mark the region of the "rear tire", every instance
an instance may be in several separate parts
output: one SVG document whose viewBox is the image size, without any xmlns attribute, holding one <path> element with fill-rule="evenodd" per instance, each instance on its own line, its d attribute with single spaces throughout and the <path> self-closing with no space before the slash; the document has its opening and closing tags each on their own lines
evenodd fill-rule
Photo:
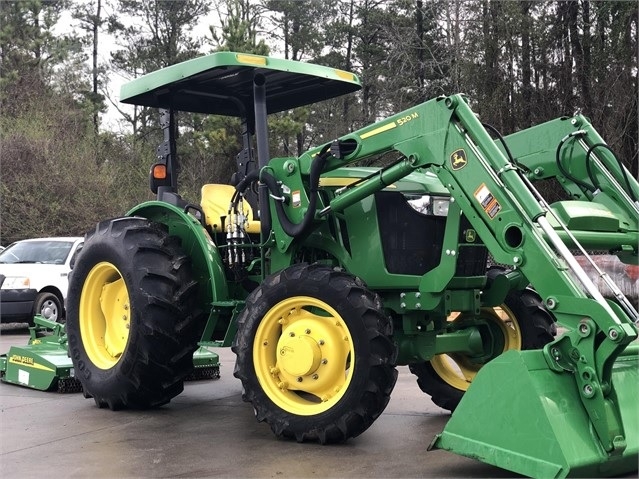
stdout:
<svg viewBox="0 0 639 479">
<path fill-rule="evenodd" d="M 383 312 L 379 298 L 354 277 L 324 266 L 300 264 L 290 267 L 267 278 L 247 299 L 246 305 L 238 319 L 238 331 L 232 348 L 237 357 L 234 375 L 241 380 L 244 388 L 243 399 L 252 403 L 258 420 L 267 422 L 277 437 L 295 438 L 298 442 L 317 441 L 323 444 L 340 442 L 363 433 L 385 409 L 396 381 L 396 349 L 391 339 L 392 327 L 388 317 Z"/>
<path fill-rule="evenodd" d="M 141 218 L 120 218 L 99 223 L 95 231 L 87 236 L 82 253 L 71 272 L 68 299 L 67 330 L 69 349 L 77 378 L 81 381 L 86 397 L 92 396 L 98 406 L 113 409 L 155 407 L 167 403 L 183 390 L 183 380 L 193 369 L 192 355 L 202 334 L 204 323 L 197 301 L 197 284 L 191 271 L 190 260 L 180 249 L 178 239 L 168 235 L 163 226 Z"/>
<path fill-rule="evenodd" d="M 501 307 L 496 309 L 501 313 L 492 313 L 493 308 L 484 308 L 482 312 L 483 317 L 494 318 L 496 322 L 502 317 L 504 336 L 504 351 L 511 349 L 525 350 L 541 348 L 553 340 L 557 332 L 554 318 L 544 307 L 541 297 L 531 288 L 518 291 L 510 291 Z M 471 383 L 476 373 L 483 365 L 472 361 L 463 354 L 443 354 L 433 357 L 431 361 L 409 365 L 410 371 L 417 376 L 417 382 L 421 390 L 432 397 L 433 404 L 453 412 Z M 489 271 L 489 279 L 499 271 L 495 268 Z"/>
</svg>

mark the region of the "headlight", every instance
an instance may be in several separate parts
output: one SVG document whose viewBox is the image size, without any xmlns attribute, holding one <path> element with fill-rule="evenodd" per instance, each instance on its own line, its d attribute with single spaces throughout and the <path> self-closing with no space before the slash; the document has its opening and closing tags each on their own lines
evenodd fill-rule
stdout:
<svg viewBox="0 0 639 479">
<path fill-rule="evenodd" d="M 447 216 L 449 206 L 450 198 L 446 197 L 436 197 L 428 195 L 423 195 L 416 198 L 411 198 L 407 200 L 411 207 L 421 214 L 439 216 Z"/>
<path fill-rule="evenodd" d="M 1 289 L 7 289 L 5 290 L 14 289 L 30 289 L 30 277 L 6 277 L 2 285 Z"/>
<path fill-rule="evenodd" d="M 447 216 L 449 207 L 450 199 L 448 198 L 437 197 L 433 197 L 432 202 L 432 214 L 436 216 Z"/>
</svg>

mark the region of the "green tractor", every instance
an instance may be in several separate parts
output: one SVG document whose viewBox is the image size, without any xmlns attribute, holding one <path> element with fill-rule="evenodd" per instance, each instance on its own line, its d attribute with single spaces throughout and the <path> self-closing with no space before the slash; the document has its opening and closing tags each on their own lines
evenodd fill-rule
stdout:
<svg viewBox="0 0 639 479">
<path fill-rule="evenodd" d="M 607 277 L 613 299 L 605 299 L 576 261 L 572 251 L 607 250 L 629 264 L 638 262 L 639 184 L 621 165 L 585 117 L 561 118 L 503 138 L 477 118 L 462 94 L 437 98 L 292 157 L 272 158 L 269 153 L 267 115 L 354 92 L 361 87 L 357 75 L 327 67 L 242 53 L 219 52 L 165 68 L 122 86 L 121 101 L 159 109 L 164 136 L 150 175 L 150 186 L 158 199 L 135 206 L 124 217 L 101 222 L 88 235 L 70 278 L 67 327 L 69 354 L 84 391 L 100 408 L 150 408 L 165 404 L 181 392 L 200 338 L 216 346 L 230 346 L 237 356 L 234 374 L 243 384 L 243 399 L 252 403 L 257 419 L 268 423 L 276 436 L 322 443 L 338 443 L 363 433 L 385 409 L 396 381 L 398 365 L 409 365 L 420 387 L 438 405 L 455 413 L 430 447 L 446 449 L 530 476 L 611 475 L 636 470 L 639 445 L 639 417 L 636 406 L 638 374 L 636 309 Z M 178 194 L 177 115 L 179 111 L 232 116 L 241 119 L 243 148 L 237 155 L 237 171 L 229 184 L 206 184 L 197 204 Z M 562 186 L 568 199 L 548 205 L 534 183 L 551 180 Z M 347 166 L 355 161 L 394 154 L 392 163 L 382 168 Z"/>
</svg>

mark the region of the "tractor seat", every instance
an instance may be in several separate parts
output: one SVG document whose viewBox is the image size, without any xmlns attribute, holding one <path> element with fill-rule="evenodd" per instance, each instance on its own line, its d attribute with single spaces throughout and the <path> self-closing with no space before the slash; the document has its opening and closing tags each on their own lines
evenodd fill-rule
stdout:
<svg viewBox="0 0 639 479">
<path fill-rule="evenodd" d="M 207 224 L 215 231 L 222 232 L 222 217 L 228 216 L 228 211 L 230 202 L 235 190 L 234 186 L 223 184 L 204 184 L 201 190 L 201 207 L 204 212 Z M 242 202 L 242 210 L 249 219 L 246 223 L 245 227 L 248 234 L 260 234 L 260 224 L 259 220 L 251 220 L 254 217 L 252 209 L 248 202 L 243 197 Z M 228 217 L 223 224 L 226 225 L 228 221 Z"/>
</svg>

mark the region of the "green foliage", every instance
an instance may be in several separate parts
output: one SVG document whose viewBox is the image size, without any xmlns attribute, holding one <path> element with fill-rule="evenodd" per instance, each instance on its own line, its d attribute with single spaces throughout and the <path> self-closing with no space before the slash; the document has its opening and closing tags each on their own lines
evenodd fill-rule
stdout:
<svg viewBox="0 0 639 479">
<path fill-rule="evenodd" d="M 0 106 L 4 112 L 11 112 L 18 108 L 23 96 L 29 96 L 32 89 L 42 90 L 48 83 L 48 79 L 54 72 L 55 67 L 69 57 L 71 40 L 66 36 L 54 35 L 53 29 L 59 18 L 62 10 L 67 6 L 67 0 L 24 0 L 20 1 L 0 1 Z"/>
<path fill-rule="evenodd" d="M 22 104 L 23 110 L 14 117 L 3 116 L 0 120 L 0 162 L 2 169 L 0 216 L 1 244 L 29 237 L 60 235 L 80 235 L 92 228 L 99 219 L 122 215 L 131 205 L 145 198 L 146 184 L 133 172 L 140 171 L 140 164 L 124 163 L 134 158 L 139 161 L 138 152 L 128 151 L 127 145 L 108 134 L 94 137 L 90 117 L 68 97 L 54 94 L 36 98 Z"/>
<path fill-rule="evenodd" d="M 286 59 L 300 60 L 313 59 L 319 57 L 326 44 L 326 36 L 336 15 L 337 0 L 309 0 L 301 2 L 294 0 L 266 0 L 263 7 L 271 13 L 271 21 L 276 27 L 270 31 L 269 35 L 278 44 Z"/>
<path fill-rule="evenodd" d="M 198 20 L 209 11 L 209 2 L 202 0 L 176 0 L 172 1 L 152 0 L 119 0 L 119 9 L 120 18 L 127 19 L 126 23 L 111 20 L 111 32 L 116 34 L 126 48 L 113 54 L 113 66 L 127 73 L 132 77 L 190 59 L 197 55 L 202 41 L 193 37 L 191 33 Z"/>
<path fill-rule="evenodd" d="M 221 23 L 220 31 L 213 26 L 209 27 L 217 51 L 230 51 L 263 55 L 269 55 L 269 48 L 263 39 L 258 40 L 257 36 L 262 20 L 259 13 L 255 7 L 251 5 L 250 0 L 226 0 L 219 4 L 217 10 Z"/>
<path fill-rule="evenodd" d="M 106 72 L 105 66 L 99 61 L 98 52 L 101 45 L 101 31 L 107 24 L 108 18 L 104 13 L 104 8 L 108 0 L 92 0 L 87 2 L 83 0 L 74 5 L 73 17 L 79 24 L 80 34 L 76 34 L 78 41 L 82 46 L 91 51 L 91 61 L 89 66 L 87 60 L 81 68 L 74 68 L 73 72 L 80 72 L 87 85 L 83 88 L 78 88 L 78 92 L 81 96 L 84 106 L 92 114 L 95 132 L 99 127 L 99 114 L 107 111 L 105 96 L 100 92 L 106 82 L 103 78 Z M 88 78 L 92 79 L 89 85 Z"/>
</svg>

